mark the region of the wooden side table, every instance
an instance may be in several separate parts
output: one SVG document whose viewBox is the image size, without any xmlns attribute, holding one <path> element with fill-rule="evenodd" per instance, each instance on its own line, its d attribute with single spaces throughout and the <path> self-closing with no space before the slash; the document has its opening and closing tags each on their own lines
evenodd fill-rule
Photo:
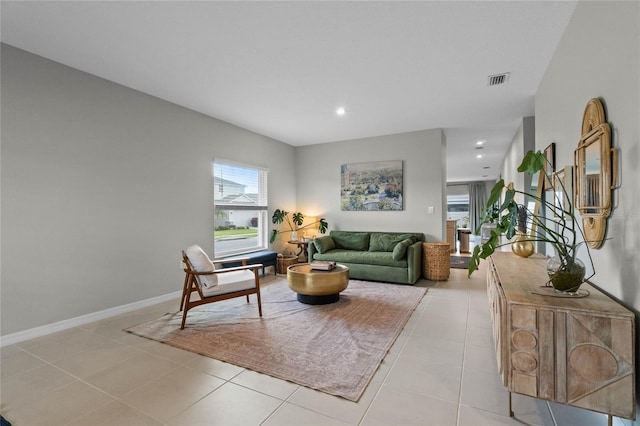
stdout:
<svg viewBox="0 0 640 426">
<path fill-rule="evenodd" d="M 291 240 L 287 243 L 297 245 L 298 249 L 297 258 L 299 259 L 300 263 L 304 263 L 307 262 L 307 256 L 308 258 L 307 249 L 308 245 L 311 241 L 302 241 L 300 240 L 292 241 Z"/>
</svg>

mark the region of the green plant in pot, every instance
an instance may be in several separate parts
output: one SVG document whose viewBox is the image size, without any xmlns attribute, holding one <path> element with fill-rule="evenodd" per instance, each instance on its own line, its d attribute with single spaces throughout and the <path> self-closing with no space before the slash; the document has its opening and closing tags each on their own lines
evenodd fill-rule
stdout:
<svg viewBox="0 0 640 426">
<path fill-rule="evenodd" d="M 274 229 L 271 235 L 270 242 L 273 243 L 276 239 L 278 234 L 285 232 L 291 232 L 291 240 L 295 241 L 298 239 L 297 234 L 300 231 L 314 227 L 317 225 L 318 231 L 323 234 L 327 231 L 328 224 L 325 218 L 321 218 L 303 226 L 305 216 L 300 212 L 290 213 L 284 210 L 276 209 L 272 217 L 272 223 L 275 225 L 279 225 L 285 223 L 288 227 L 288 229 L 280 230 Z"/>
<path fill-rule="evenodd" d="M 539 241 L 551 244 L 556 254 L 547 262 L 547 270 L 550 284 L 558 291 L 567 292 L 576 292 L 585 279 L 585 265 L 577 255 L 578 248 L 583 245 L 584 235 L 574 216 L 571 201 L 574 194 L 568 194 L 562 182 L 558 182 L 564 194 L 565 203 L 561 206 L 557 203 L 547 201 L 544 196 L 532 195 L 508 186 L 502 179 L 493 186 L 486 206 L 487 210 L 481 224 L 487 223 L 494 224 L 495 228 L 487 241 L 475 247 L 469 263 L 468 276 L 477 270 L 481 259 L 485 259 L 494 253 L 497 248 L 511 243 L 501 243 L 500 239 L 503 235 L 509 240 L 516 235 L 518 225 L 521 231 L 527 229 L 527 224 L 531 225 L 531 235 L 519 236 L 519 240 L 533 243 Z M 542 151 L 529 151 L 518 168 L 518 172 L 531 174 L 545 173 L 548 181 L 552 182 L 553 168 Z M 551 225 L 546 217 L 532 214 L 524 205 L 518 204 L 514 198 L 518 194 L 533 199 L 557 218 Z M 589 261 L 593 265 L 588 248 L 585 246 Z"/>
</svg>

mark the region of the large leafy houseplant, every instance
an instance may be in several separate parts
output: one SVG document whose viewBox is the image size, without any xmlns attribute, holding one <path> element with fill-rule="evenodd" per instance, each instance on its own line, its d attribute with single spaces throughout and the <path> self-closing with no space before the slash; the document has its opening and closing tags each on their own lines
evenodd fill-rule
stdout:
<svg viewBox="0 0 640 426">
<path fill-rule="evenodd" d="M 276 225 L 285 223 L 288 227 L 288 229 L 279 230 L 275 229 L 272 232 L 270 242 L 273 243 L 276 239 L 278 234 L 285 232 L 296 232 L 313 227 L 317 224 L 318 229 L 320 233 L 324 234 L 328 228 L 328 224 L 325 218 L 321 218 L 303 226 L 305 216 L 300 212 L 290 213 L 284 210 L 276 209 L 272 217 L 272 223 Z"/>
<path fill-rule="evenodd" d="M 575 292 L 584 280 L 585 266 L 577 256 L 578 248 L 583 244 L 584 235 L 574 216 L 572 205 L 573 194 L 568 194 L 564 184 L 558 181 L 564 196 L 564 204 L 547 201 L 542 192 L 542 196 L 529 194 L 508 185 L 502 179 L 493 186 L 487 203 L 485 216 L 481 219 L 481 225 L 487 223 L 495 225 L 488 240 L 475 247 L 469 263 L 468 276 L 477 270 L 481 259 L 485 259 L 494 253 L 496 249 L 511 242 L 501 243 L 502 235 L 509 239 L 515 237 L 518 227 L 522 230 L 531 225 L 531 234 L 525 237 L 526 241 L 535 242 L 539 241 L 551 244 L 555 251 L 555 256 L 548 262 L 547 270 L 552 284 L 557 290 Z M 544 173 L 550 183 L 553 177 L 553 168 L 542 151 L 528 151 L 518 168 L 518 172 L 524 172 L 533 175 L 537 173 Z M 517 193 L 534 200 L 555 216 L 556 220 L 552 223 L 544 216 L 532 214 L 528 209 L 526 215 L 521 214 L 527 207 L 518 203 L 514 199 Z M 586 247 L 591 265 L 593 265 L 590 254 Z"/>
</svg>

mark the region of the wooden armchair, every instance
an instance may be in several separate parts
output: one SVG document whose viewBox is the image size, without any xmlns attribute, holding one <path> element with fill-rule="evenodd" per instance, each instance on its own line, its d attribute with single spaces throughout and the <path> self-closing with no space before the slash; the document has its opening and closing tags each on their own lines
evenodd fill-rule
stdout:
<svg viewBox="0 0 640 426">
<path fill-rule="evenodd" d="M 194 245 L 182 251 L 185 275 L 180 308 L 183 313 L 181 329 L 184 329 L 188 311 L 192 308 L 200 305 L 229 299 L 245 295 L 249 304 L 249 294 L 256 294 L 259 314 L 262 316 L 258 269 L 262 268 L 262 264 L 246 265 L 246 259 L 239 258 L 211 261 L 200 246 Z M 215 265 L 230 262 L 237 262 L 242 261 L 242 266 L 216 269 Z M 191 300 L 191 295 L 195 292 L 200 296 L 195 300 Z"/>
</svg>

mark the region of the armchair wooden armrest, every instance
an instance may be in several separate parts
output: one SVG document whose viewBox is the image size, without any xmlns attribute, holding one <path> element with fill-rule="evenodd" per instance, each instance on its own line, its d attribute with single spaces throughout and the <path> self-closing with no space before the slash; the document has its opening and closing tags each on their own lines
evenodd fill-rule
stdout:
<svg viewBox="0 0 640 426">
<path fill-rule="evenodd" d="M 217 264 L 236 263 L 241 261 L 242 265 L 246 265 L 249 258 L 245 257 L 241 257 L 239 258 L 233 258 L 215 259 L 211 259 L 212 263 Z"/>
<path fill-rule="evenodd" d="M 256 270 L 260 268 L 262 268 L 263 264 L 252 264 L 250 265 L 246 265 L 221 269 L 217 269 L 213 272 L 216 273 L 223 273 L 232 271 L 247 270 Z"/>
<path fill-rule="evenodd" d="M 250 264 L 252 265 L 247 265 L 235 267 L 221 269 L 217 269 L 213 271 L 207 271 L 199 272 L 193 270 L 183 269 L 186 273 L 194 275 L 212 275 L 225 273 L 234 271 L 245 270 L 253 270 L 257 269 L 262 268 L 263 264 Z"/>
</svg>

